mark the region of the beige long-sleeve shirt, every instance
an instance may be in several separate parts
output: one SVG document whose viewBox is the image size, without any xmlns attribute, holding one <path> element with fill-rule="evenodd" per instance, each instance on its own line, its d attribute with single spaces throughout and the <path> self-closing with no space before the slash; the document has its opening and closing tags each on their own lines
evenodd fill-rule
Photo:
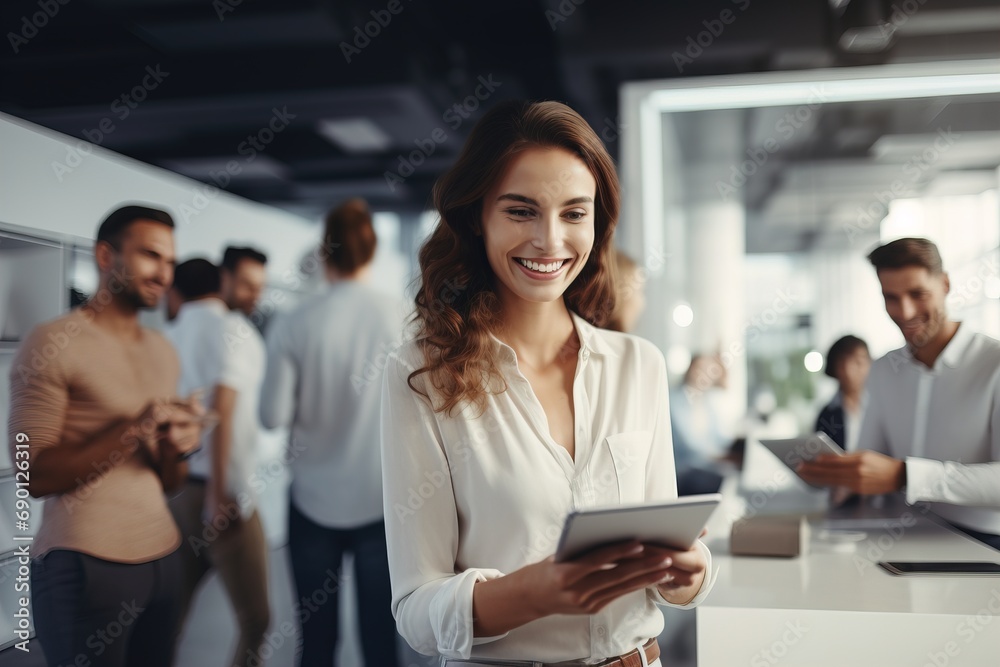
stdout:
<svg viewBox="0 0 1000 667">
<path fill-rule="evenodd" d="M 8 445 L 13 449 L 19 432 L 29 438 L 31 462 L 40 450 L 50 448 L 75 449 L 119 420 L 137 418 L 152 398 L 175 396 L 180 371 L 176 354 L 166 338 L 154 331 L 143 328 L 141 339 L 128 344 L 92 323 L 89 312 L 77 310 L 34 329 L 20 347 L 10 373 L 11 405 L 8 427 Z M 32 553 L 38 557 L 55 548 L 77 551 L 111 561 L 127 563 L 150 562 L 175 550 L 181 537 L 166 505 L 160 478 L 141 456 L 116 455 L 113 460 L 96 460 L 75 491 L 47 496 Z"/>
</svg>

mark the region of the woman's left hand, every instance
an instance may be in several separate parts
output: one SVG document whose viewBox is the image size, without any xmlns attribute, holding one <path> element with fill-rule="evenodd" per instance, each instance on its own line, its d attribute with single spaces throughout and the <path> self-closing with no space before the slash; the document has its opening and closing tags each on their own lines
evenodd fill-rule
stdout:
<svg viewBox="0 0 1000 667">
<path fill-rule="evenodd" d="M 674 561 L 667 571 L 669 575 L 673 577 L 672 581 L 661 583 L 657 587 L 665 599 L 672 604 L 683 605 L 688 603 L 697 595 L 701 588 L 706 574 L 707 562 L 703 550 L 696 544 L 687 550 L 676 550 L 653 544 L 644 543 L 646 553 L 660 553 L 664 558 L 669 557 Z M 704 530 L 700 536 L 705 535 Z"/>
</svg>

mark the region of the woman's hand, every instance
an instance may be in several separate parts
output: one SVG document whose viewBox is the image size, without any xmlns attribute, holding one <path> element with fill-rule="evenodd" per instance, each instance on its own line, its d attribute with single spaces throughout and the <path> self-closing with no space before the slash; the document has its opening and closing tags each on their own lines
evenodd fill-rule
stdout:
<svg viewBox="0 0 1000 667">
<path fill-rule="evenodd" d="M 499 578 L 477 583 L 473 595 L 474 633 L 477 637 L 500 635 L 535 620 L 554 614 L 594 614 L 620 596 L 664 582 L 674 564 L 672 556 L 665 556 L 661 549 L 649 549 L 636 540 L 602 548 L 572 561 L 556 563 L 553 556 Z"/>
<path fill-rule="evenodd" d="M 666 572 L 669 580 L 656 584 L 663 597 L 672 604 L 683 605 L 689 603 L 700 591 L 706 575 L 707 562 L 703 551 L 696 545 L 687 550 L 681 551 L 653 545 L 645 545 L 645 550 L 651 554 L 658 554 L 662 557 L 671 559 L 673 563 Z"/>
<path fill-rule="evenodd" d="M 543 616 L 554 614 L 593 614 L 598 612 L 613 600 L 626 594 L 665 582 L 676 564 L 672 555 L 663 549 L 656 549 L 633 541 L 601 548 L 574 560 L 558 563 L 551 557 L 520 570 L 529 602 Z"/>
</svg>

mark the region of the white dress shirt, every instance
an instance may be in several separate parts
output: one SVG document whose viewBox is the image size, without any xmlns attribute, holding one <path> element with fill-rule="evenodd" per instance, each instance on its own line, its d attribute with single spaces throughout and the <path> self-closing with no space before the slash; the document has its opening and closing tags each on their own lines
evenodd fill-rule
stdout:
<svg viewBox="0 0 1000 667">
<path fill-rule="evenodd" d="M 927 501 L 933 511 L 949 521 L 982 532 L 1000 535 L 1000 342 L 961 326 L 930 369 L 915 359 L 908 347 L 892 351 L 874 363 L 867 383 L 869 399 L 858 448 L 876 450 L 906 461 L 906 498 L 908 503 Z"/>
<path fill-rule="evenodd" d="M 472 598 L 475 582 L 496 578 L 547 557 L 555 551 L 565 517 L 573 509 L 676 498 L 676 481 L 671 440 L 665 362 L 658 348 L 640 338 L 595 328 L 574 314 L 573 318 L 581 343 L 574 383 L 575 458 L 551 438 L 544 410 L 520 370 L 513 349 L 494 338 L 498 366 L 507 381 L 507 391 L 489 396 L 484 414 L 468 406 L 453 416 L 433 411 L 427 400 L 409 388 L 406 377 L 423 363 L 420 348 L 410 341 L 389 359 L 382 392 L 382 438 L 386 523 L 392 591 L 392 609 L 401 635 L 419 652 L 461 658 L 527 659 L 548 662 L 581 659 L 598 660 L 628 652 L 663 630 L 663 616 L 654 604 L 668 604 L 654 587 L 622 596 L 594 615 L 551 615 L 497 637 L 473 638 Z M 703 600 L 714 582 L 709 551 L 698 542 L 710 564 L 702 588 L 689 607 Z M 426 373 L 413 380 L 425 393 L 431 388 Z"/>
<path fill-rule="evenodd" d="M 399 347 L 403 327 L 402 304 L 357 281 L 342 281 L 327 287 L 324 293 L 311 297 L 275 321 L 267 333 L 268 361 L 260 408 L 261 422 L 268 428 L 291 425 L 288 459 L 292 475 L 291 498 L 297 508 L 313 522 L 329 528 L 356 528 L 379 520 L 383 517 L 379 441 L 379 411 L 381 376 L 388 356 Z"/>
<path fill-rule="evenodd" d="M 204 400 L 207 406 L 214 404 L 214 387 L 221 385 L 237 391 L 233 415 L 229 460 L 226 475 L 227 492 L 238 502 L 244 520 L 251 516 L 258 502 L 253 480 L 258 460 L 259 425 L 257 411 L 264 368 L 264 345 L 260 334 L 242 313 L 230 312 L 222 300 L 211 297 L 183 304 L 176 319 L 167 328 L 166 333 L 177 351 L 181 364 L 180 393 L 184 396 L 197 389 L 205 390 Z M 209 431 L 202 438 L 202 448 L 189 459 L 189 475 L 206 479 L 212 476 L 211 453 L 214 431 Z"/>
</svg>

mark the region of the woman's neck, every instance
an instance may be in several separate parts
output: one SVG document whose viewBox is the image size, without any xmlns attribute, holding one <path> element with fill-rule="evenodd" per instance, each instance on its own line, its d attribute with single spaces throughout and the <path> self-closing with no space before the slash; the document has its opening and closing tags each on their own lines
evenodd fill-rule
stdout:
<svg viewBox="0 0 1000 667">
<path fill-rule="evenodd" d="M 528 302 L 512 296 L 503 300 L 503 329 L 496 333 L 498 337 L 514 349 L 519 361 L 526 364 L 533 369 L 544 369 L 554 362 L 565 352 L 567 345 L 574 347 L 575 330 L 572 318 L 568 309 L 562 299 L 546 303 Z"/>
<path fill-rule="evenodd" d="M 859 411 L 861 404 L 861 390 L 847 392 L 841 387 L 841 398 L 842 404 L 845 410 L 851 413 L 856 413 Z"/>
</svg>

